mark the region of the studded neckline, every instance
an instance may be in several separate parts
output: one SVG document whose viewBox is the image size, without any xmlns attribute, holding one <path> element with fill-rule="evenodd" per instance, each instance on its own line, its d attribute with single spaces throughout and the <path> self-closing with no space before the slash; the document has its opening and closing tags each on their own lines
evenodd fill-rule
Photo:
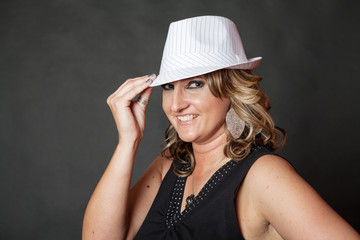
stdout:
<svg viewBox="0 0 360 240">
<path fill-rule="evenodd" d="M 166 219 L 166 223 L 168 228 L 172 227 L 179 221 L 186 217 L 189 213 L 195 209 L 197 205 L 201 204 L 202 201 L 207 198 L 208 194 L 213 190 L 230 171 L 237 163 L 233 160 L 229 160 L 229 161 L 219 168 L 210 178 L 203 187 L 198 194 L 194 199 L 192 203 L 181 212 L 180 212 L 184 191 L 185 184 L 188 177 L 180 177 L 178 176 L 175 183 L 167 212 Z"/>
</svg>

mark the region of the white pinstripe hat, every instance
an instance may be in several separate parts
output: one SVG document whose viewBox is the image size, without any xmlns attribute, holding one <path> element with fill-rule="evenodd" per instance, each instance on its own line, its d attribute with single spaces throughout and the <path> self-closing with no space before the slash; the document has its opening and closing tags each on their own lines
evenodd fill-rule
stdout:
<svg viewBox="0 0 360 240">
<path fill-rule="evenodd" d="M 236 69 L 247 69 L 252 70 L 256 68 L 260 62 L 262 58 L 258 57 L 247 59 L 243 47 L 241 39 L 235 24 L 230 20 L 224 17 L 216 16 L 200 16 L 177 21 L 170 24 L 168 33 L 163 53 L 160 69 L 160 73 L 150 86 L 158 86 L 167 83 L 179 80 L 193 77 L 225 68 Z"/>
</svg>

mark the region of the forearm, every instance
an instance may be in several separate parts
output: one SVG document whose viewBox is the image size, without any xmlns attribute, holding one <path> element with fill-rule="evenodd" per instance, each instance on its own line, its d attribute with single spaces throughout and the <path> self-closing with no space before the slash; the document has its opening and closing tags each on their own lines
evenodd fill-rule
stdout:
<svg viewBox="0 0 360 240">
<path fill-rule="evenodd" d="M 133 168 L 133 164 L 138 144 L 136 143 L 131 144 L 127 143 L 123 143 L 118 145 L 110 162 L 98 184 L 89 202 L 85 213 L 83 225 L 83 239 L 124 239 L 128 228 L 127 214 L 128 198 Z"/>
</svg>

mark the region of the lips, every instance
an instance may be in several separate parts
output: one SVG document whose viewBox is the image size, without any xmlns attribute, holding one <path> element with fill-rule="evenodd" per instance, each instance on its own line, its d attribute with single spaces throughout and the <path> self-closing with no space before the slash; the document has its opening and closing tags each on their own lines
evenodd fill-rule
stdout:
<svg viewBox="0 0 360 240">
<path fill-rule="evenodd" d="M 200 115 L 196 115 L 191 114 L 187 115 L 177 116 L 177 119 L 182 122 L 185 122 L 190 121 L 195 118 L 199 116 Z"/>
</svg>

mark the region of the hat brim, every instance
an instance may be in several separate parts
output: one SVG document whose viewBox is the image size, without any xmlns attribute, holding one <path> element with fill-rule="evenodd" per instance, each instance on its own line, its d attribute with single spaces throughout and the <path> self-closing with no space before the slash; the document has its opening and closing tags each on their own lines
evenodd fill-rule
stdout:
<svg viewBox="0 0 360 240">
<path fill-rule="evenodd" d="M 262 58 L 263 57 L 256 57 L 254 58 L 248 59 L 248 61 L 244 63 L 244 62 L 231 65 L 223 66 L 214 66 L 198 67 L 200 66 L 189 68 L 190 67 L 183 68 L 179 68 L 175 70 L 166 72 L 160 73 L 150 86 L 151 87 L 153 87 L 161 85 L 172 82 L 194 77 L 215 71 L 222 69 L 237 69 L 252 70 L 256 69 L 260 62 Z"/>
</svg>

